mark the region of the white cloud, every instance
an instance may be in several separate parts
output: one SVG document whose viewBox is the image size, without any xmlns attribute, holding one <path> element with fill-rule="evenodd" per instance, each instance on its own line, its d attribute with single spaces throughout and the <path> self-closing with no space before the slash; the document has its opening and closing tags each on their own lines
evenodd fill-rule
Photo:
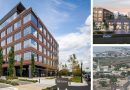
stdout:
<svg viewBox="0 0 130 90">
<path fill-rule="evenodd" d="M 90 57 L 90 46 L 91 48 L 90 44 L 91 42 L 90 27 L 91 19 L 90 21 L 91 16 L 90 16 L 86 19 L 85 24 L 86 25 L 84 25 L 81 27 L 80 27 L 78 32 L 73 33 L 69 33 L 69 34 L 57 37 L 57 38 L 59 45 L 60 51 L 59 49 L 60 62 L 65 63 L 67 63 L 67 61 L 69 57 L 70 54 L 71 56 L 74 52 L 76 54 L 79 61 L 83 61 L 84 67 L 84 68 L 86 67 L 90 67 L 91 64 L 89 63 L 91 62 Z"/>
</svg>

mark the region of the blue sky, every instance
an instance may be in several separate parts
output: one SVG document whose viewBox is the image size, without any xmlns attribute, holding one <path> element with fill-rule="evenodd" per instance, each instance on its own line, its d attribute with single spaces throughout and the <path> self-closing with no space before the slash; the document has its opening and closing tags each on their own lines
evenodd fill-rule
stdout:
<svg viewBox="0 0 130 90">
<path fill-rule="evenodd" d="M 2 13 L 1 15 L 0 13 L 0 18 L 1 18 L 12 8 L 19 2 L 21 1 L 26 8 L 32 7 L 33 9 L 42 20 L 51 32 L 55 35 L 61 35 L 66 34 L 71 32 L 75 32 L 77 29 L 79 27 L 84 24 L 84 23 L 86 19 L 90 13 L 90 1 L 88 0 L 0 0 L 0 10 Z"/>
<path fill-rule="evenodd" d="M 58 41 L 59 45 L 60 62 L 65 63 L 68 59 L 69 55 L 73 54 L 74 52 L 77 56 L 79 61 L 83 61 L 85 65 L 83 66 L 88 67 L 90 67 L 90 40 L 91 42 L 90 33 L 90 0 L 0 0 L 0 12 L 3 12 L 0 14 L 0 18 L 1 18 L 11 10 L 15 5 L 21 1 L 26 8 L 32 7 L 32 8 L 36 14 L 40 17 L 43 22 L 56 39 Z"/>
</svg>

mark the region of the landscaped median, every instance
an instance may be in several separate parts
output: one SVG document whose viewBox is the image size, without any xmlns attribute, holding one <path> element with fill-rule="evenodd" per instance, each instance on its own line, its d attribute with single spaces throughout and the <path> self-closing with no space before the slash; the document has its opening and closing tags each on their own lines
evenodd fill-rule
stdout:
<svg viewBox="0 0 130 90">
<path fill-rule="evenodd" d="M 11 85 L 16 86 L 20 84 L 15 81 L 7 80 L 0 79 L 0 83 L 10 84 Z"/>
<path fill-rule="evenodd" d="M 11 85 L 16 86 L 21 84 L 19 82 L 21 81 L 26 82 L 30 82 L 35 83 L 39 81 L 37 80 L 25 79 L 22 78 L 18 79 L 18 77 L 13 77 L 15 78 L 9 77 L 4 78 L 6 79 L 0 79 L 0 83 L 10 84 Z"/>
<path fill-rule="evenodd" d="M 75 82 L 80 83 L 81 81 L 81 77 L 77 76 L 76 76 L 74 77 L 73 77 L 69 79 L 71 82 Z"/>
<path fill-rule="evenodd" d="M 20 81 L 24 81 L 31 82 L 35 83 L 39 81 L 38 80 L 34 80 L 26 79 L 17 79 Z"/>
</svg>

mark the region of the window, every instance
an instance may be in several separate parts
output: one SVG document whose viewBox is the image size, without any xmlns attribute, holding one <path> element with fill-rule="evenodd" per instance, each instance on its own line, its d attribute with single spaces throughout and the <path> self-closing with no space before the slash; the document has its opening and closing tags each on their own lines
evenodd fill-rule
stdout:
<svg viewBox="0 0 130 90">
<path fill-rule="evenodd" d="M 39 51 L 42 52 L 42 47 L 39 43 Z"/>
<path fill-rule="evenodd" d="M 44 34 L 46 38 L 47 33 L 45 28 L 44 30 Z"/>
<path fill-rule="evenodd" d="M 11 35 L 8 39 L 7 37 L 7 44 L 11 43 L 13 39 L 13 37 Z"/>
<path fill-rule="evenodd" d="M 38 55 L 34 53 L 33 52 L 35 61 L 38 61 Z"/>
<path fill-rule="evenodd" d="M 102 11 L 98 11 L 98 13 L 102 13 Z"/>
<path fill-rule="evenodd" d="M 27 39 L 29 40 L 25 40 L 24 43 L 24 48 L 31 47 L 31 41 L 30 40 L 32 39 Z"/>
<path fill-rule="evenodd" d="M 3 49 L 3 55 L 6 55 L 6 49 Z"/>
<path fill-rule="evenodd" d="M 44 57 L 44 64 L 47 64 L 46 57 Z"/>
<path fill-rule="evenodd" d="M 41 24 L 39 22 L 38 27 L 41 32 L 42 32 L 43 28 Z"/>
<path fill-rule="evenodd" d="M 15 51 L 20 50 L 21 50 L 21 43 L 17 43 L 16 45 L 15 43 L 14 49 Z"/>
<path fill-rule="evenodd" d="M 35 48 L 36 50 L 37 48 L 37 42 L 32 39 L 27 39 L 29 40 L 25 40 L 24 43 L 24 48 L 31 47 Z"/>
<path fill-rule="evenodd" d="M 44 53 L 46 56 L 46 48 L 44 48 Z"/>
<path fill-rule="evenodd" d="M 21 26 L 21 20 L 17 22 L 14 24 L 14 29 L 15 29 Z"/>
<path fill-rule="evenodd" d="M 34 53 L 30 51 L 26 52 L 24 54 L 24 60 L 30 60 L 31 59 L 31 55 L 34 54 L 34 58 L 36 62 L 37 60 L 37 54 Z"/>
<path fill-rule="evenodd" d="M 45 38 L 43 38 L 43 42 L 45 46 L 46 44 L 47 43 Z"/>
<path fill-rule="evenodd" d="M 32 27 L 32 33 L 37 39 L 37 30 Z"/>
<path fill-rule="evenodd" d="M 50 35 L 48 33 L 47 35 L 47 39 L 49 40 L 50 39 Z"/>
<path fill-rule="evenodd" d="M 50 42 L 52 43 L 52 38 L 50 38 Z"/>
<path fill-rule="evenodd" d="M 39 56 L 39 62 L 42 62 L 42 56 Z"/>
<path fill-rule="evenodd" d="M 23 23 L 26 23 L 30 21 L 31 19 L 31 14 L 26 15 L 23 19 Z"/>
<path fill-rule="evenodd" d="M 24 23 L 26 23 L 30 21 L 31 20 L 37 27 L 37 20 L 35 16 L 31 14 L 29 14 L 23 18 Z"/>
<path fill-rule="evenodd" d="M 0 29 L 4 28 L 4 27 L 12 21 L 17 17 L 17 12 L 15 13 L 10 17 L 3 23 L 0 25 Z"/>
<path fill-rule="evenodd" d="M 39 34 L 39 39 L 42 43 L 42 36 L 43 35 Z"/>
<path fill-rule="evenodd" d="M 17 54 L 16 53 L 15 58 L 16 61 L 20 61 L 21 59 L 21 54 Z"/>
<path fill-rule="evenodd" d="M 32 54 L 29 50 L 29 52 L 24 53 L 24 60 L 30 60 L 31 58 L 31 54 Z"/>
<path fill-rule="evenodd" d="M 37 50 L 37 42 L 32 39 L 31 40 L 31 46 Z"/>
<path fill-rule="evenodd" d="M 14 40 L 17 40 L 21 38 L 21 32 L 19 32 L 14 35 Z"/>
<path fill-rule="evenodd" d="M 50 58 L 51 56 L 51 51 L 49 54 Z"/>
<path fill-rule="evenodd" d="M 49 56 L 49 51 L 47 49 L 47 56 Z"/>
<path fill-rule="evenodd" d="M 4 40 L 2 41 L 1 42 L 1 46 L 5 46 L 5 40 Z"/>
<path fill-rule="evenodd" d="M 27 34 L 31 34 L 31 26 L 27 27 L 24 29 L 24 36 L 29 35 Z"/>
<path fill-rule="evenodd" d="M 29 34 L 33 34 L 37 39 L 37 30 L 36 30 L 31 26 L 30 26 L 24 29 L 24 36 L 28 35 Z"/>
<path fill-rule="evenodd" d="M 7 34 L 11 33 L 13 31 L 12 26 L 7 29 Z"/>
<path fill-rule="evenodd" d="M 8 47 L 7 50 L 7 54 L 8 54 L 11 48 L 12 47 Z"/>
<path fill-rule="evenodd" d="M 32 22 L 37 26 L 37 18 L 33 15 L 31 15 Z"/>
<path fill-rule="evenodd" d="M 1 34 L 1 38 L 5 36 L 5 35 L 6 34 L 4 30 Z"/>
</svg>

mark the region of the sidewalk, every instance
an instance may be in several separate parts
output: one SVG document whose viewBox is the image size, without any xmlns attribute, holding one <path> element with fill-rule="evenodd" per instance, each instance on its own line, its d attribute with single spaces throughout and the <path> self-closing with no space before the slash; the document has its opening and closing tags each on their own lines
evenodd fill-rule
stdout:
<svg viewBox="0 0 130 90">
<path fill-rule="evenodd" d="M 35 90 L 33 89 L 40 90 L 45 89 L 45 88 L 54 86 L 55 84 L 55 79 L 50 79 L 40 78 L 40 83 L 38 82 L 36 83 L 24 85 L 17 86 L 15 87 L 19 89 L 17 90 Z M 34 80 L 38 80 L 39 81 L 39 78 L 35 78 Z"/>
<path fill-rule="evenodd" d="M 43 78 L 44 77 L 40 78 L 40 83 L 38 82 L 36 83 L 27 84 L 23 85 L 15 86 L 4 88 L 0 88 L 0 90 L 40 90 L 44 89 L 48 87 L 51 87 L 57 85 L 55 83 L 55 79 L 46 79 L 45 77 Z M 88 86 L 88 85 L 85 81 L 84 79 L 83 82 L 84 83 L 79 83 L 71 82 L 70 86 L 69 84 L 70 87 L 77 86 Z M 33 80 L 38 80 L 39 81 L 39 78 L 33 78 Z"/>
</svg>

